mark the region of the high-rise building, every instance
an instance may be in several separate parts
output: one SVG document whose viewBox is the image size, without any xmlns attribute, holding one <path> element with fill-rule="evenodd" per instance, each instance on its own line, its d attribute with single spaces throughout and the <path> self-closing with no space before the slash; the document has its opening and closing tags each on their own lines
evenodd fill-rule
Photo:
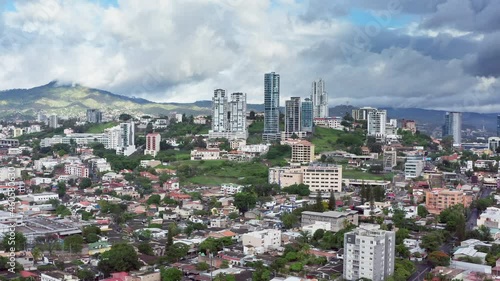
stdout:
<svg viewBox="0 0 500 281">
<path fill-rule="evenodd" d="M 387 111 L 385 110 L 373 110 L 375 111 L 370 111 L 368 112 L 367 125 L 367 133 L 369 136 L 373 136 L 377 138 L 377 140 L 383 140 L 385 136 L 386 132 Z"/>
<path fill-rule="evenodd" d="M 353 119 L 358 120 L 367 120 L 368 118 L 369 113 L 372 112 L 377 111 L 377 109 L 376 108 L 368 107 L 363 107 L 361 108 L 352 110 L 352 115 Z"/>
<path fill-rule="evenodd" d="M 317 80 L 319 81 L 313 81 L 312 84 L 312 92 L 311 97 L 312 95 L 313 109 L 313 114 L 314 118 L 325 118 L 329 116 L 328 107 L 328 95 L 326 91 L 325 90 L 325 82 L 321 79 Z"/>
<path fill-rule="evenodd" d="M 264 77 L 264 123 L 263 142 L 269 142 L 276 141 L 280 139 L 279 119 L 280 117 L 279 105 L 280 95 L 280 75 L 274 72 L 266 73 Z"/>
<path fill-rule="evenodd" d="M 86 116 L 87 122 L 92 123 L 101 123 L 102 121 L 102 113 L 100 110 L 96 109 L 87 109 L 86 114 Z"/>
<path fill-rule="evenodd" d="M 500 137 L 500 115 L 498 115 L 497 118 L 497 137 Z"/>
<path fill-rule="evenodd" d="M 119 127 L 120 129 L 120 133 L 119 137 L 117 150 L 117 154 L 122 154 L 126 156 L 130 155 L 136 151 L 135 144 L 135 125 L 132 120 L 131 122 L 124 123 L 120 123 Z"/>
<path fill-rule="evenodd" d="M 381 230 L 379 225 L 374 225 L 362 224 L 361 226 L 350 232 L 344 234 L 344 253 L 343 276 L 344 280 L 358 280 L 365 278 L 374 281 L 382 281 L 394 273 L 395 254 L 395 232 L 389 231 Z"/>
<path fill-rule="evenodd" d="M 447 112 L 445 116 L 445 122 L 443 128 L 442 137 L 451 136 L 453 137 L 453 145 L 456 146 L 460 146 L 461 144 L 461 139 L 462 117 L 462 113 L 460 112 Z"/>
<path fill-rule="evenodd" d="M 311 133 L 313 128 L 313 119 L 314 121 L 313 114 L 313 104 L 311 99 L 309 98 L 305 98 L 301 105 L 301 121 L 300 123 L 301 127 L 301 131 Z"/>
<path fill-rule="evenodd" d="M 232 132 L 238 132 L 246 134 L 247 129 L 246 126 L 246 93 L 231 93 L 231 100 L 229 103 L 229 111 L 228 116 L 229 126 L 228 130 Z"/>
<path fill-rule="evenodd" d="M 161 135 L 158 133 L 151 133 L 146 135 L 146 149 L 144 150 L 144 154 L 147 155 L 152 155 L 154 158 L 160 150 Z"/>
<path fill-rule="evenodd" d="M 285 104 L 285 132 L 290 133 L 299 132 L 301 129 L 301 104 L 300 97 L 292 97 L 291 99 L 286 101 Z"/>
<path fill-rule="evenodd" d="M 214 89 L 214 95 L 212 99 L 212 132 L 225 132 L 228 128 L 228 118 L 227 120 L 228 114 L 227 115 L 228 107 L 228 100 L 226 95 L 226 91 L 222 89 Z"/>
<path fill-rule="evenodd" d="M 47 120 L 47 124 L 49 128 L 58 128 L 59 124 L 58 126 L 58 116 L 55 114 L 51 115 Z"/>
<path fill-rule="evenodd" d="M 246 114 L 246 93 L 231 93 L 231 100 L 229 100 L 225 90 L 219 89 L 214 90 L 214 96 L 212 100 L 212 128 L 209 132 L 209 138 L 213 139 L 220 138 L 225 138 L 230 140 L 237 139 L 247 139 Z"/>
</svg>

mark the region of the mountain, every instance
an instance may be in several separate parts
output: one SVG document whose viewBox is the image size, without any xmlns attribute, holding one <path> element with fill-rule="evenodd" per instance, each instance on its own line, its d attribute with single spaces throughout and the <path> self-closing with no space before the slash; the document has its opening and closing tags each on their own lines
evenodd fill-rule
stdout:
<svg viewBox="0 0 500 281">
<path fill-rule="evenodd" d="M 89 108 L 96 108 L 107 112 L 120 113 L 125 111 L 132 114 L 151 114 L 155 115 L 166 114 L 173 112 L 197 115 L 202 114 L 211 114 L 211 100 L 197 101 L 193 103 L 157 103 L 145 99 L 128 97 L 97 89 L 90 88 L 79 85 L 63 85 L 54 81 L 45 85 L 29 89 L 16 89 L 0 91 L 0 118 L 9 118 L 32 119 L 39 110 L 64 116 L 76 116 L 81 115 Z M 388 118 L 416 120 L 418 125 L 425 126 L 427 131 L 437 130 L 443 123 L 445 111 L 411 108 L 385 108 L 388 112 Z M 466 112 L 463 115 L 463 128 L 480 128 L 484 127 L 489 131 L 496 132 L 496 122 L 497 114 L 486 114 Z M 348 105 L 339 105 L 329 109 L 330 116 L 342 116 L 352 111 L 355 107 Z M 248 104 L 246 108 L 250 111 L 262 112 L 264 108 L 263 104 Z"/>
</svg>

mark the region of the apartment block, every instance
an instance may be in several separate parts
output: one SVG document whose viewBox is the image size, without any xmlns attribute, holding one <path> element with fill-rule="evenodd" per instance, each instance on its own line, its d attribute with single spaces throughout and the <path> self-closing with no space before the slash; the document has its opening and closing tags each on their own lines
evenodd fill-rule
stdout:
<svg viewBox="0 0 500 281">
<path fill-rule="evenodd" d="M 464 207 L 468 207 L 472 201 L 472 196 L 466 194 L 462 191 L 455 190 L 441 189 L 435 189 L 426 192 L 426 207 L 430 213 L 439 214 L 443 210 L 449 207 L 459 204 L 463 205 Z"/>
<path fill-rule="evenodd" d="M 483 225 L 491 229 L 496 233 L 500 230 L 500 208 L 493 207 L 489 207 L 478 217 L 477 221 L 477 225 L 478 227 Z"/>
<path fill-rule="evenodd" d="M 243 185 L 239 185 L 230 183 L 231 184 L 222 184 L 221 187 L 221 192 L 223 192 L 225 194 L 233 195 L 242 191 L 244 186 Z"/>
<path fill-rule="evenodd" d="M 247 255 L 257 254 L 261 254 L 273 249 L 276 249 L 281 246 L 282 242 L 281 237 L 281 230 L 273 229 L 266 229 L 266 230 L 250 232 L 242 235 L 242 242 L 244 249 L 244 254 Z"/>
<path fill-rule="evenodd" d="M 358 225 L 358 212 L 354 211 L 339 212 L 335 211 L 322 212 L 304 211 L 301 216 L 301 226 L 305 227 L 316 224 L 320 222 L 328 223 L 330 227 L 329 231 L 337 232 L 344 228 L 346 221 L 350 222 L 351 224 Z"/>
<path fill-rule="evenodd" d="M 382 281 L 394 273 L 395 249 L 395 232 L 391 231 L 380 230 L 380 225 L 363 225 L 344 235 L 344 253 L 343 276 L 344 280 L 358 280 L 362 278 L 368 279 L 374 281 Z"/>
<path fill-rule="evenodd" d="M 329 164 L 313 164 L 304 168 L 303 177 L 303 183 L 309 186 L 310 192 L 332 192 L 330 191 L 338 192 L 342 192 L 342 166 L 340 166 Z"/>
<path fill-rule="evenodd" d="M 82 164 L 66 164 L 65 167 L 65 173 L 69 175 L 74 175 L 80 177 L 89 177 L 89 168 L 86 166 Z"/>
<path fill-rule="evenodd" d="M 268 181 L 269 184 L 278 184 L 282 188 L 288 187 L 288 186 L 296 184 L 303 184 L 303 170 L 299 167 L 272 167 L 274 168 L 269 168 Z"/>
<path fill-rule="evenodd" d="M 315 146 L 310 142 L 305 140 L 286 140 L 288 141 L 283 141 L 281 142 L 290 145 L 292 149 L 291 162 L 294 163 L 309 163 L 314 161 Z"/>
<path fill-rule="evenodd" d="M 151 155 L 155 158 L 157 154 L 160 150 L 161 135 L 158 133 L 151 133 L 146 135 L 146 148 L 144 152 L 145 155 Z"/>
</svg>

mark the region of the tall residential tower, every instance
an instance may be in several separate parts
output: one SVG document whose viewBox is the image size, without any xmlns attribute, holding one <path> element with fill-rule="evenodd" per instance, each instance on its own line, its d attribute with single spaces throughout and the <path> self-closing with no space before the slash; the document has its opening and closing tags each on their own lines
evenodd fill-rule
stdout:
<svg viewBox="0 0 500 281">
<path fill-rule="evenodd" d="M 461 144 L 461 140 L 462 118 L 462 113 L 460 112 L 447 112 L 445 116 L 445 122 L 443 128 L 442 137 L 451 136 L 453 137 L 453 145 L 456 146 L 460 146 Z"/>
<path fill-rule="evenodd" d="M 288 133 L 295 133 L 301 131 L 301 104 L 300 97 L 292 97 L 291 99 L 286 101 L 285 104 L 285 132 Z"/>
<path fill-rule="evenodd" d="M 247 139 L 246 114 L 246 93 L 231 93 L 231 99 L 229 100 L 225 90 L 219 89 L 215 89 L 212 101 L 212 128 L 209 132 L 209 138 L 214 139 L 218 138 L 235 139 Z"/>
<path fill-rule="evenodd" d="M 280 115 L 279 107 L 280 93 L 280 75 L 274 72 L 266 73 L 264 77 L 264 123 L 263 142 L 269 142 L 276 141 L 280 139 L 279 119 Z"/>
<path fill-rule="evenodd" d="M 325 82 L 321 79 L 317 81 L 312 82 L 312 91 L 311 95 L 313 104 L 313 117 L 316 118 L 325 118 L 329 116 L 328 99 L 328 95 L 326 91 L 325 90 Z"/>
</svg>

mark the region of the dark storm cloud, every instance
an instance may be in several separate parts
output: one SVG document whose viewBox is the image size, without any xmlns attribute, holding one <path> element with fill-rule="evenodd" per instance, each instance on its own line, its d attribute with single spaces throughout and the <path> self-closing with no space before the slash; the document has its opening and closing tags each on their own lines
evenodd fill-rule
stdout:
<svg viewBox="0 0 500 281">
<path fill-rule="evenodd" d="M 422 23 L 422 28 L 429 28 L 433 29 L 442 28 L 450 28 L 464 31 L 479 32 L 484 32 L 486 33 L 500 30 L 500 1 L 494 0 L 449 0 L 445 3 L 439 5 L 436 13 L 430 14 L 426 17 Z"/>
<path fill-rule="evenodd" d="M 465 59 L 464 64 L 465 69 L 471 74 L 477 76 L 496 77 L 500 77 L 500 36 L 500 32 L 493 33 L 495 34 L 490 34 L 483 40 L 477 53 L 472 53 Z"/>
</svg>

